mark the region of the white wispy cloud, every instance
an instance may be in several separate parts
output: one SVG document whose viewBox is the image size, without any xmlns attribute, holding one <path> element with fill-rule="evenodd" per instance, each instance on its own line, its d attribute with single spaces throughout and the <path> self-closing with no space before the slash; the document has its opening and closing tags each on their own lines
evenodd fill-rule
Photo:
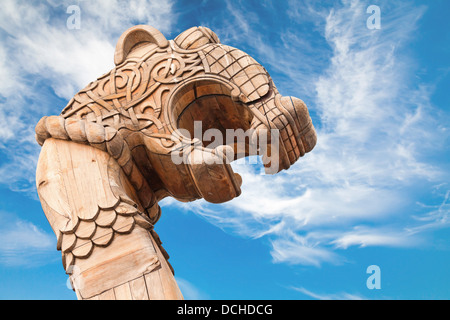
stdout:
<svg viewBox="0 0 450 320">
<path fill-rule="evenodd" d="M 15 218 L 10 214 L 1 213 L 1 218 L 2 225 L 0 228 L 0 264 L 13 267 L 18 266 L 33 267 L 48 262 L 49 257 L 55 258 L 56 239 L 53 235 L 48 234 L 35 225 L 33 223 Z M 56 253 L 57 258 L 60 256 Z"/>
<path fill-rule="evenodd" d="M 450 190 L 446 190 L 442 203 L 435 205 L 425 205 L 419 202 L 418 205 L 423 207 L 426 211 L 421 215 L 416 215 L 412 217 L 421 223 L 417 226 L 407 228 L 407 232 L 411 234 L 416 234 L 425 231 L 429 230 L 433 230 L 448 227 L 450 224 Z M 446 182 L 440 186 L 438 188 L 445 184 L 446 186 Z"/>
<path fill-rule="evenodd" d="M 407 211 L 414 207 L 414 201 L 408 193 L 417 189 L 418 182 L 425 188 L 446 180 L 445 172 L 428 162 L 425 153 L 437 152 L 444 133 L 434 115 L 435 108 L 429 103 L 431 93 L 427 84 L 420 83 L 414 76 L 415 62 L 405 49 L 410 42 L 426 9 L 407 2 L 382 3 L 382 30 L 369 30 L 366 26 L 368 1 L 345 0 L 326 9 L 310 1 L 299 2 L 291 1 L 287 16 L 296 21 L 285 27 L 283 41 L 266 41 L 268 28 L 242 16 L 246 8 L 243 2 L 239 4 L 227 2 L 227 15 L 231 18 L 217 30 L 222 42 L 231 41 L 239 48 L 252 48 L 257 60 L 268 63 L 267 70 L 275 72 L 274 80 L 282 79 L 280 88 L 283 93 L 303 98 L 317 119 L 318 143 L 314 150 L 287 171 L 274 176 L 263 176 L 252 166 L 233 162 L 232 167 L 244 177 L 241 197 L 220 206 L 212 206 L 202 201 L 189 208 L 217 226 L 247 237 L 268 237 L 272 246 L 271 252 L 274 262 L 279 262 L 318 266 L 324 263 L 343 263 L 346 248 L 372 246 L 403 247 L 421 244 L 421 238 L 409 228 L 425 222 L 414 218 Z M 296 30 L 301 22 L 300 15 L 309 16 L 306 22 L 312 25 L 314 35 L 322 40 L 300 37 Z M 442 209 L 421 217 L 443 222 L 437 218 L 443 216 Z M 278 74 L 285 72 L 288 81 Z M 290 81 L 291 85 L 283 86 Z"/>
<path fill-rule="evenodd" d="M 56 94 L 66 99 L 70 99 L 77 91 L 113 67 L 113 56 L 116 42 L 121 33 L 137 23 L 148 24 L 158 28 L 163 32 L 170 30 L 173 19 L 171 11 L 172 7 L 172 1 L 151 1 L 135 0 L 131 1 L 115 0 L 84 1 L 79 3 L 80 13 L 80 29 L 67 29 L 66 22 L 70 15 L 66 11 L 72 1 L 50 1 L 34 4 L 27 1 L 15 1 L 5 0 L 2 4 L 0 27 L 5 33 L 1 43 L 7 51 L 9 65 L 13 67 L 13 76 L 22 80 L 28 76 L 35 75 L 46 80 L 47 84 L 52 86 Z"/>
<path fill-rule="evenodd" d="M 371 228 L 364 226 L 356 226 L 352 230 L 335 235 L 335 239 L 330 242 L 337 248 L 344 249 L 353 246 L 365 247 L 372 246 L 399 247 L 412 247 L 416 245 L 420 242 L 420 239 L 412 236 L 408 231 L 395 229 L 389 230 L 384 229 L 381 227 L 375 228 Z"/>
<path fill-rule="evenodd" d="M 190 282 L 182 278 L 176 277 L 176 280 L 185 300 L 207 300 L 211 298 L 195 286 Z"/>
<path fill-rule="evenodd" d="M 317 300 L 365 300 L 367 299 L 362 296 L 357 294 L 352 294 L 344 292 L 340 293 L 332 294 L 319 294 L 306 289 L 302 287 L 292 287 L 290 288 L 294 290 L 300 292 L 305 295 Z"/>
<path fill-rule="evenodd" d="M 325 247 L 319 242 L 312 241 L 308 236 L 300 236 L 291 231 L 287 231 L 288 235 L 277 237 L 271 241 L 272 245 L 271 255 L 275 263 L 300 264 L 302 265 L 319 267 L 323 262 L 337 264 L 342 262 L 342 259 L 339 255 Z M 285 234 L 286 230 L 283 231 Z"/>
</svg>

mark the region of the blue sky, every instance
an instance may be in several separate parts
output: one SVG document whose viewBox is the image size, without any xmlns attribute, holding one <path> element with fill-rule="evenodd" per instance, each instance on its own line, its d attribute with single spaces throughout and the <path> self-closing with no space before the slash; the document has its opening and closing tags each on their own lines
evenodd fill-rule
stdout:
<svg viewBox="0 0 450 320">
<path fill-rule="evenodd" d="M 168 198 L 162 202 L 163 216 L 155 227 L 171 257 L 180 286 L 186 299 L 450 299 L 449 177 L 450 83 L 450 2 L 446 0 L 399 1 L 349 0 L 320 2 L 314 1 L 212 1 L 121 1 L 117 0 L 25 1 L 2 0 L 0 15 L 0 256 L 0 299 L 77 299 L 69 289 L 54 236 L 38 201 L 34 181 L 36 163 L 40 148 L 34 140 L 34 126 L 43 115 L 58 115 L 70 98 L 88 83 L 112 68 L 115 44 L 121 33 L 134 24 L 149 24 L 159 29 L 170 40 L 191 26 L 207 26 L 217 33 L 222 43 L 236 47 L 250 54 L 268 70 L 281 93 L 301 98 L 308 106 L 319 136 L 316 148 L 288 170 L 272 177 L 261 174 L 261 167 L 242 162 L 233 163 L 233 167 L 243 178 L 242 195 L 228 203 L 215 205 L 200 201 L 184 205 Z M 375 264 L 381 269 L 381 289 L 368 290 L 366 269 Z M 66 28 L 68 5 L 80 6 L 81 22 L 79 31 Z M 381 29 L 367 29 L 366 21 L 372 15 L 365 10 L 372 4 L 381 9 Z"/>
</svg>

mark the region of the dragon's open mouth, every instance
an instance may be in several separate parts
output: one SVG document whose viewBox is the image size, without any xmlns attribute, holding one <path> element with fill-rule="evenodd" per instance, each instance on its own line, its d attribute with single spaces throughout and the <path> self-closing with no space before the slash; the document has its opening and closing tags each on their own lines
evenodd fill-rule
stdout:
<svg viewBox="0 0 450 320">
<path fill-rule="evenodd" d="M 194 82 L 184 87 L 174 100 L 176 101 L 173 115 L 176 127 L 187 139 L 198 139 L 203 147 L 207 149 L 214 149 L 220 146 L 230 146 L 233 150 L 233 154 L 228 156 L 234 160 L 257 153 L 257 147 L 252 145 L 252 136 L 251 127 L 254 116 L 247 105 L 233 98 L 230 89 L 226 86 L 217 82 L 206 80 L 202 81 Z"/>
<path fill-rule="evenodd" d="M 316 142 L 316 136 L 306 107 L 301 100 L 293 97 L 283 97 L 271 86 L 265 95 L 255 100 L 250 100 L 243 96 L 239 87 L 224 81 L 219 76 L 203 75 L 186 81 L 167 97 L 168 109 L 164 116 L 170 132 L 177 143 L 171 154 L 172 161 L 176 164 L 186 163 L 198 195 L 210 202 L 223 202 L 240 194 L 241 178 L 230 166 L 230 162 L 244 157 L 257 155 L 261 157 L 267 174 L 274 174 L 288 168 L 301 157 L 312 149 Z M 221 191 L 217 190 L 220 185 Z"/>
<path fill-rule="evenodd" d="M 227 151 L 227 157 L 230 161 L 253 155 L 261 155 L 267 172 L 272 174 L 288 168 L 298 159 L 314 147 L 316 140 L 315 132 L 306 107 L 301 100 L 291 97 L 283 97 L 274 90 L 270 90 L 267 95 L 257 101 L 244 103 L 238 94 L 239 90 L 217 80 L 204 78 L 193 80 L 185 84 L 169 98 L 169 111 L 167 121 L 171 127 L 171 132 L 176 132 L 186 145 L 196 145 L 211 153 L 218 148 Z"/>
</svg>

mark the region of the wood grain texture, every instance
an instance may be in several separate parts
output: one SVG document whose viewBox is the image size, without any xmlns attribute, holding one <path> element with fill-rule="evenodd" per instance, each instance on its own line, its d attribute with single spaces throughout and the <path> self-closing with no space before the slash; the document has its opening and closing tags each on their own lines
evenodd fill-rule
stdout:
<svg viewBox="0 0 450 320">
<path fill-rule="evenodd" d="M 129 282 L 131 294 L 132 296 L 132 300 L 149 300 L 148 292 L 147 289 L 145 281 L 145 276 L 142 276 L 138 278 Z"/>
<path fill-rule="evenodd" d="M 168 196 L 186 202 L 202 198 L 211 203 L 224 203 L 240 195 L 242 178 L 231 169 L 230 162 L 243 157 L 258 154 L 263 156 L 266 173 L 276 173 L 289 167 L 315 147 L 317 136 L 306 106 L 299 98 L 280 95 L 265 68 L 243 51 L 220 43 L 218 36 L 206 27 L 191 27 L 171 41 L 153 27 L 140 25 L 130 28 L 119 38 L 114 57 L 115 67 L 77 93 L 58 116 L 44 116 L 36 126 L 36 140 L 42 147 L 36 174 L 37 188 L 44 212 L 57 237 L 57 249 L 61 250 L 64 268 L 70 274 L 78 299 L 183 299 L 182 295 L 175 281 L 167 253 L 153 228 L 161 216 L 159 201 Z M 251 132 L 240 141 L 236 136 L 230 141 L 225 138 L 230 131 Z M 254 148 L 252 139 L 266 134 L 269 145 L 258 145 Z"/>
</svg>

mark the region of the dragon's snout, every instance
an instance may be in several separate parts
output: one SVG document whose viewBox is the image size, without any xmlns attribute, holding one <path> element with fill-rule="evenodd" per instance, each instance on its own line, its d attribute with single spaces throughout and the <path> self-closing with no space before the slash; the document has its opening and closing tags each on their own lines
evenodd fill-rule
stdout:
<svg viewBox="0 0 450 320">
<path fill-rule="evenodd" d="M 271 174 L 277 173 L 282 170 L 287 169 L 301 157 L 312 150 L 316 144 L 317 138 L 315 130 L 307 108 L 304 102 L 298 98 L 289 96 L 285 97 L 275 92 L 273 95 L 256 103 L 253 107 L 257 109 L 265 117 L 255 118 L 252 124 L 252 129 L 259 131 L 267 131 L 269 136 L 268 139 L 269 143 L 263 153 L 263 162 L 265 166 L 266 173 Z"/>
</svg>

